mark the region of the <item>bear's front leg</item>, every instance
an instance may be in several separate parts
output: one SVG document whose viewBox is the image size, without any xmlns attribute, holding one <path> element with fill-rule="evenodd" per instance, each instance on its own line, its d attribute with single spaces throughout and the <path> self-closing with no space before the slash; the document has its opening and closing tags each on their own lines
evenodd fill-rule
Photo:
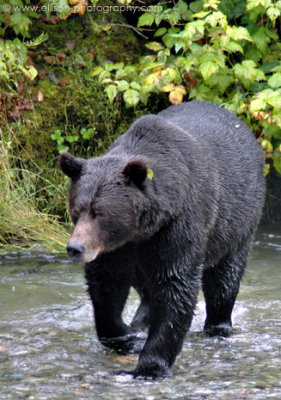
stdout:
<svg viewBox="0 0 281 400">
<path fill-rule="evenodd" d="M 170 271 L 157 280 L 152 291 L 153 295 L 151 303 L 150 316 L 150 325 L 149 334 L 145 345 L 140 354 L 138 364 L 133 374 L 135 376 L 144 376 L 157 377 L 166 376 L 174 362 L 177 355 L 180 352 L 185 335 L 191 324 L 200 284 L 201 268 L 196 266 L 186 270 L 184 267 L 180 272 L 175 269 L 173 273 Z"/>
<path fill-rule="evenodd" d="M 139 353 L 143 347 L 144 343 L 144 338 L 137 335 L 132 328 L 125 324 L 122 318 L 122 312 L 127 299 L 132 282 L 133 276 L 132 263 L 126 263 L 121 251 L 115 251 L 114 253 L 104 254 L 97 258 L 94 262 L 85 264 L 85 272 L 88 290 L 93 306 L 96 329 L 99 340 L 104 346 L 111 348 L 122 354 L 133 353 Z"/>
</svg>

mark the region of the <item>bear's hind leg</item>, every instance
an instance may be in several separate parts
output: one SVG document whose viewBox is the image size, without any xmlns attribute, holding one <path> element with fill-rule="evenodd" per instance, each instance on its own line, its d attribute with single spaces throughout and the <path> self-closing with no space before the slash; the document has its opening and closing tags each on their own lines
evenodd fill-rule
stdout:
<svg viewBox="0 0 281 400">
<path fill-rule="evenodd" d="M 250 243 L 247 244 L 235 251 L 228 253 L 228 255 L 221 259 L 217 265 L 208 268 L 203 272 L 202 286 L 206 303 L 206 313 L 207 315 L 204 327 L 204 331 L 211 336 L 229 336 L 232 331 L 232 326 L 231 315 L 239 291 L 240 281 L 245 270 L 248 255 L 250 248 Z"/>
<path fill-rule="evenodd" d="M 142 331 L 146 331 L 149 325 L 149 304 L 146 302 L 142 300 L 140 305 L 139 306 L 131 323 L 130 326 L 133 330 L 137 332 Z"/>
</svg>

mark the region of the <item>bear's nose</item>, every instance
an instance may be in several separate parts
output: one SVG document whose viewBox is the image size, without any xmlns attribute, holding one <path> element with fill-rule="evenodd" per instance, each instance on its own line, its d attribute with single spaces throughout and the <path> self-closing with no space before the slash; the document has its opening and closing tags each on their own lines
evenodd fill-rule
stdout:
<svg viewBox="0 0 281 400">
<path fill-rule="evenodd" d="M 67 245 L 67 252 L 69 257 L 75 262 L 77 262 L 82 261 L 82 258 L 85 251 L 85 247 L 81 242 L 73 241 L 69 241 Z"/>
</svg>

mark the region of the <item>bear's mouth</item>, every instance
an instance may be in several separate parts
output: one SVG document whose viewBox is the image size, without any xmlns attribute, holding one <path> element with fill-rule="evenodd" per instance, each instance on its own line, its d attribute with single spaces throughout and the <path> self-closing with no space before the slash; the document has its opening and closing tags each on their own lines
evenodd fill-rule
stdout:
<svg viewBox="0 0 281 400">
<path fill-rule="evenodd" d="M 98 248 L 90 250 L 86 250 L 83 257 L 83 261 L 87 263 L 94 261 L 96 259 L 103 249 L 102 245 L 101 247 L 100 245 Z"/>
</svg>

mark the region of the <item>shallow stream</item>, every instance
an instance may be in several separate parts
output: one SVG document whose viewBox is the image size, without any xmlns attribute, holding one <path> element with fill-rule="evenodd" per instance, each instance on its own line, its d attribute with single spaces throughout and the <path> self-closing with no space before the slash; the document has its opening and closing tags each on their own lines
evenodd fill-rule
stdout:
<svg viewBox="0 0 281 400">
<path fill-rule="evenodd" d="M 92 308 L 85 289 L 83 272 L 80 266 L 70 263 L 63 254 L 56 256 L 44 253 L 9 253 L 0 256 L 0 399 L 52 400 L 56 399 L 127 400 L 178 400 L 214 400 L 218 399 L 237 400 L 259 400 L 268 399 L 281 400 L 281 228 L 261 228 L 256 238 L 254 250 L 249 260 L 248 267 L 233 314 L 235 333 L 230 339 L 206 338 L 201 333 L 205 315 L 203 298 L 200 296 L 191 331 L 187 334 L 182 351 L 175 363 L 173 376 L 162 380 L 132 380 L 130 376 L 116 373 L 121 370 L 132 370 L 136 364 L 137 356 L 120 356 L 102 347 L 97 340 L 93 324 Z M 125 318 L 130 319 L 137 305 L 137 296 L 132 292 L 125 313 Z"/>
</svg>

